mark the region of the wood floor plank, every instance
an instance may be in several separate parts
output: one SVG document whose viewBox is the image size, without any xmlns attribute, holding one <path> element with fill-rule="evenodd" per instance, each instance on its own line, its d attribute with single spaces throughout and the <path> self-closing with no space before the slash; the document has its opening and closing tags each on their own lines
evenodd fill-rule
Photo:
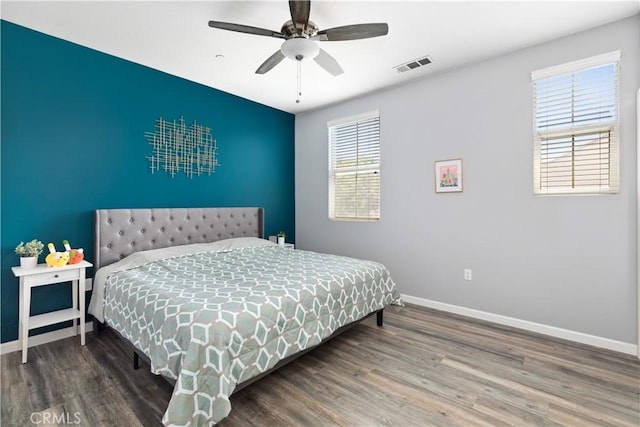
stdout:
<svg viewBox="0 0 640 427">
<path fill-rule="evenodd" d="M 586 399 L 578 399 L 578 396 L 571 392 L 570 388 L 561 384 L 549 384 L 549 381 L 531 381 L 529 376 L 526 372 L 516 373 L 509 371 L 509 367 L 504 367 L 503 372 L 507 374 L 502 375 L 494 373 L 492 368 L 490 372 L 455 361 L 453 357 L 448 359 L 443 360 L 443 364 L 476 375 L 479 379 L 483 379 L 503 385 L 511 389 L 514 394 L 529 395 L 534 396 L 549 402 L 554 402 L 559 406 L 570 409 L 578 410 L 584 413 L 591 413 L 593 418 L 608 423 L 616 425 L 637 425 L 627 423 L 623 414 L 618 413 L 612 415 L 603 410 L 597 402 L 593 402 L 589 393 L 582 393 Z"/>
<path fill-rule="evenodd" d="M 640 426 L 640 362 L 635 357 L 440 311 L 408 305 L 404 308 L 385 310 L 385 325 L 379 328 L 373 319 L 369 319 L 279 370 L 233 395 L 231 415 L 220 423 L 221 427 L 251 426 L 536 426 Z M 0 359 L 2 371 L 0 424 L 5 425 L 29 425 L 32 414 L 73 417 L 78 412 L 82 426 L 159 426 L 173 389 L 162 377 L 150 374 L 148 365 L 142 363 L 140 370 L 131 370 L 131 349 L 110 330 L 99 335 L 87 334 L 87 346 L 81 347 L 75 337 L 29 349 L 29 363 L 22 365 L 19 352 L 3 355 Z"/>
<path fill-rule="evenodd" d="M 473 409 L 483 414 L 490 416 L 499 421 L 497 424 L 517 427 L 522 425 L 533 426 L 557 426 L 560 425 L 544 416 L 523 410 L 516 406 L 510 405 L 505 402 L 497 401 L 494 399 L 489 399 L 480 395 L 473 407 Z"/>
<path fill-rule="evenodd" d="M 17 425 L 28 425 L 30 416 L 34 411 L 31 404 L 29 391 L 27 381 L 24 376 L 24 370 L 21 361 L 21 352 L 15 352 L 9 354 L 3 355 L 0 363 L 2 366 L 0 380 L 2 386 L 0 396 L 1 407 L 0 416 L 0 424 L 2 424 L 2 420 L 12 420 Z"/>
</svg>

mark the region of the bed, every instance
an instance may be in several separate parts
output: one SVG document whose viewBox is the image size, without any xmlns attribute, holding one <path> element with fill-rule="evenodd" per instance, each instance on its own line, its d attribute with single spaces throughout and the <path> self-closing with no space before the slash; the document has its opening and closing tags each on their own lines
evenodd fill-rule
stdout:
<svg viewBox="0 0 640 427">
<path fill-rule="evenodd" d="M 139 356 L 148 361 L 152 373 L 163 376 L 175 385 L 172 396 L 162 421 L 166 425 L 209 426 L 225 418 L 231 410 L 229 397 L 234 392 L 371 315 L 378 315 L 378 325 L 382 325 L 382 310 L 390 304 L 401 305 L 400 295 L 386 268 L 375 262 L 281 247 L 264 239 L 264 213 L 262 208 L 171 208 L 167 209 L 122 209 L 96 210 L 94 216 L 94 263 L 96 270 L 89 311 L 99 323 L 113 329 L 134 347 L 136 364 Z"/>
</svg>

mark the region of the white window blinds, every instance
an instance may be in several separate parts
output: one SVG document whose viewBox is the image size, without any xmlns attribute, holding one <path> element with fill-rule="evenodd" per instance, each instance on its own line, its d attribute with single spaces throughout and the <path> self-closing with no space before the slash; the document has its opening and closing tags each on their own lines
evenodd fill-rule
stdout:
<svg viewBox="0 0 640 427">
<path fill-rule="evenodd" d="M 618 70 L 620 51 L 606 54 L 538 71 L 532 73 L 534 108 L 534 194 L 587 193 L 606 193 L 617 192 L 619 188 L 618 155 L 619 151 L 618 132 Z"/>
<path fill-rule="evenodd" d="M 351 220 L 378 220 L 380 216 L 380 120 L 378 111 L 368 113 L 340 120 L 328 122 L 329 150 L 329 215 L 330 219 Z"/>
</svg>

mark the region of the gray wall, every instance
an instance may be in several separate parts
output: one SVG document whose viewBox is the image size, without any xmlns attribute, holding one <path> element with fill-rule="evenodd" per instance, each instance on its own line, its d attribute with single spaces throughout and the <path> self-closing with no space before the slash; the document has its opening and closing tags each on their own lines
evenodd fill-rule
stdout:
<svg viewBox="0 0 640 427">
<path fill-rule="evenodd" d="M 296 247 L 376 260 L 387 265 L 403 294 L 630 343 L 636 342 L 636 92 L 640 84 L 640 18 L 636 16 L 598 28 L 394 88 L 323 109 L 296 116 Z M 534 196 L 532 188 L 532 102 L 530 71 L 618 49 L 622 50 L 620 99 L 621 185 L 620 194 L 596 196 Z M 328 220 L 327 121 L 379 108 L 381 116 L 382 186 L 381 221 L 372 223 L 337 222 Z M 433 163 L 439 159 L 463 158 L 464 193 L 436 194 L 434 190 Z M 473 281 L 463 281 L 463 268 L 473 268 Z"/>
</svg>

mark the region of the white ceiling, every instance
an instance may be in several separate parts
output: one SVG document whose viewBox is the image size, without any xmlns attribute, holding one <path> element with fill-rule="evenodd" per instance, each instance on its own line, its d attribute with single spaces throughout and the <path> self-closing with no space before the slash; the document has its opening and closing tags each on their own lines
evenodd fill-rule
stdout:
<svg viewBox="0 0 640 427">
<path fill-rule="evenodd" d="M 302 99 L 296 104 L 296 62 L 286 59 L 265 75 L 254 74 L 260 64 L 280 47 L 283 40 L 208 28 L 208 20 L 232 22 L 279 31 L 283 23 L 291 18 L 286 0 L 260 1 L 66 1 L 1 1 L 2 19 L 273 107 L 288 112 L 297 113 L 337 102 L 366 93 L 502 54 L 637 14 L 640 10 L 640 1 L 497 1 L 339 1 L 312 0 L 310 19 L 322 29 L 351 24 L 373 22 L 388 22 L 388 36 L 356 41 L 321 42 L 321 47 L 338 60 L 345 72 L 334 78 L 311 60 L 302 63 Z M 426 55 L 432 58 L 433 64 L 405 73 L 398 73 L 392 67 Z"/>
</svg>

